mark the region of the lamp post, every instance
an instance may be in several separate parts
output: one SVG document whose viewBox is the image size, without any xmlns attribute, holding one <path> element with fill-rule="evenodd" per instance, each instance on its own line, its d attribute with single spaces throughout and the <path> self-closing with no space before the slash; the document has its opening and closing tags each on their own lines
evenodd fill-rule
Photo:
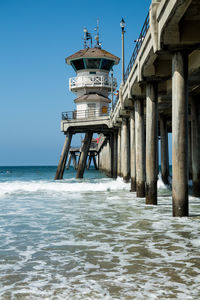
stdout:
<svg viewBox="0 0 200 300">
<path fill-rule="evenodd" d="M 125 29 L 124 31 L 125 27 L 125 22 L 123 18 L 122 19 L 120 23 L 120 26 L 122 30 L 122 84 L 124 84 L 124 37 Z"/>
</svg>

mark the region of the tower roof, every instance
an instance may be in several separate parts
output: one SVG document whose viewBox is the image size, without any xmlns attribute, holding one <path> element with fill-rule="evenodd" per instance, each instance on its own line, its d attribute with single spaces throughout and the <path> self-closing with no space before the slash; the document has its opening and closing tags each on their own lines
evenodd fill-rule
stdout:
<svg viewBox="0 0 200 300">
<path fill-rule="evenodd" d="M 75 103 L 86 101 L 91 102 L 105 102 L 110 103 L 111 101 L 111 100 L 103 95 L 102 95 L 95 93 L 87 93 L 89 94 L 85 94 L 79 97 L 74 100 Z"/>
<path fill-rule="evenodd" d="M 105 50 L 98 48 L 88 48 L 80 50 L 74 54 L 70 56 L 69 56 L 65 59 L 66 63 L 70 65 L 70 62 L 77 59 L 82 58 L 106 58 L 114 61 L 114 64 L 118 64 L 120 60 L 118 57 Z"/>
</svg>

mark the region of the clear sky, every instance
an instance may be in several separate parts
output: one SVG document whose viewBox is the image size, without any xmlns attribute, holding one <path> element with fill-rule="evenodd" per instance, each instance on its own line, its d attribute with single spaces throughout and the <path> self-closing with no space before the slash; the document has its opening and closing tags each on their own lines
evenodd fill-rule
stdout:
<svg viewBox="0 0 200 300">
<path fill-rule="evenodd" d="M 126 23 L 125 46 L 125 66 L 127 66 L 135 45 L 134 40 L 138 37 L 146 17 L 151 1 L 147 0 L 134 1 L 128 0 L 93 1 L 89 0 L 82 1 L 54 0 L 0 0 L 0 101 L 1 105 L 0 114 L 0 165 L 57 165 L 64 141 L 64 135 L 60 131 L 61 112 L 74 110 L 75 106 L 74 101 L 75 95 L 69 91 L 68 78 L 75 76 L 73 69 L 65 63 L 64 58 L 83 48 L 83 29 L 85 25 L 93 33 L 97 18 L 100 20 L 100 39 L 102 43 L 102 48 L 121 58 L 121 34 L 120 21 L 123 16 Z M 121 64 L 114 69 L 114 77 L 117 77 L 119 85 L 121 80 Z M 74 145 L 78 144 L 79 138 L 73 140 Z"/>
</svg>

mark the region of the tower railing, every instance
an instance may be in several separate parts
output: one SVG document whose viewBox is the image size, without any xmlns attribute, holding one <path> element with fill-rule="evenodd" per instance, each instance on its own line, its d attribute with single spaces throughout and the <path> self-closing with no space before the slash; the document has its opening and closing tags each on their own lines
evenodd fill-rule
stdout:
<svg viewBox="0 0 200 300">
<path fill-rule="evenodd" d="M 75 120 L 87 119 L 91 118 L 92 119 L 96 119 L 100 117 L 106 117 L 110 115 L 111 108 L 109 107 L 101 107 L 103 108 L 93 109 L 93 108 L 85 110 L 77 110 L 65 112 L 62 113 L 62 120 L 70 121 Z"/>
<path fill-rule="evenodd" d="M 113 90 L 116 89 L 117 85 L 117 81 L 116 78 L 113 78 L 106 76 L 90 75 L 92 76 L 80 76 L 69 78 L 69 89 L 72 90 L 77 88 L 88 87 L 106 87 L 110 89 L 113 88 Z"/>
</svg>

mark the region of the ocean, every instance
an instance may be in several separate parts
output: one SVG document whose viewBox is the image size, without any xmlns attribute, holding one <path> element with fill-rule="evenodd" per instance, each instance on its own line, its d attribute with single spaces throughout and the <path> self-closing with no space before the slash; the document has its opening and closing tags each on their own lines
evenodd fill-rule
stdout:
<svg viewBox="0 0 200 300">
<path fill-rule="evenodd" d="M 200 299 L 200 199 L 190 196 L 190 218 L 172 218 L 172 208 L 171 191 L 167 189 L 159 178 L 158 185 L 158 206 L 145 206 L 145 199 L 137 199 L 135 193 L 130 192 L 130 183 L 125 183 L 119 178 L 114 180 L 95 170 L 86 171 L 84 180 L 75 180 L 75 172 L 72 168 L 65 172 L 64 180 L 54 181 L 56 167 L 0 167 L 0 300 L 34 300 L 42 299 L 61 300 L 65 299 L 84 300 L 135 299 L 139 300 L 168 299 Z"/>
</svg>

